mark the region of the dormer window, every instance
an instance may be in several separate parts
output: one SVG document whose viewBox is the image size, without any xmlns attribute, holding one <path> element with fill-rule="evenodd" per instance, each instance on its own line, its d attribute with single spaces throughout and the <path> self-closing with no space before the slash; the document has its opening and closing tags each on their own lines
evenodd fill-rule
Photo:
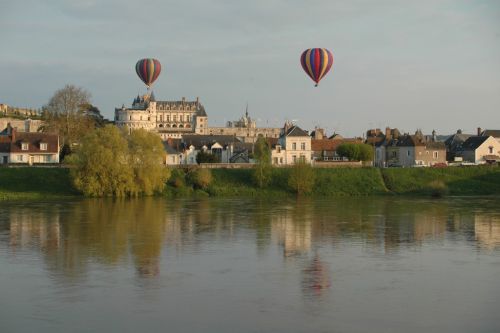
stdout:
<svg viewBox="0 0 500 333">
<path fill-rule="evenodd" d="M 40 150 L 46 151 L 47 149 L 47 143 L 40 143 Z"/>
<path fill-rule="evenodd" d="M 29 144 L 27 143 L 23 143 L 21 144 L 21 148 L 23 151 L 27 151 L 29 148 Z"/>
</svg>

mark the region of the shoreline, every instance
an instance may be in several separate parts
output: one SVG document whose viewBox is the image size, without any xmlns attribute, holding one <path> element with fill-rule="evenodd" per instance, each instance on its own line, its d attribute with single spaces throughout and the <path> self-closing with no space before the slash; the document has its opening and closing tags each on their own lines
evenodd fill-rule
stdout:
<svg viewBox="0 0 500 333">
<path fill-rule="evenodd" d="M 493 196 L 500 195 L 500 166 L 472 166 L 470 167 L 424 168 L 392 168 L 382 169 L 369 167 L 361 168 L 345 168 L 315 169 L 316 178 L 313 192 L 308 197 L 355 197 L 378 196 L 404 196 L 435 197 L 458 196 Z M 287 182 L 290 168 L 274 168 L 272 172 L 272 180 L 268 187 L 259 188 L 252 183 L 252 169 L 212 169 L 213 181 L 206 189 L 196 189 L 185 180 L 175 187 L 168 182 L 163 192 L 156 195 L 169 198 L 182 197 L 221 197 L 284 198 L 297 196 L 288 186 Z M 68 168 L 60 167 L 56 168 L 24 167 L 22 168 L 0 168 L 0 201 L 34 201 L 85 198 L 72 185 Z"/>
</svg>

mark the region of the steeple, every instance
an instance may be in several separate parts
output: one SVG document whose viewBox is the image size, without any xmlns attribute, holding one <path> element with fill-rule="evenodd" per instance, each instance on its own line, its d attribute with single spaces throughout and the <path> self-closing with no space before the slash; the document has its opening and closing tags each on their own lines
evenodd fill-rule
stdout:
<svg viewBox="0 0 500 333">
<path fill-rule="evenodd" d="M 247 119 L 248 117 L 248 102 L 247 102 L 245 115 L 246 117 Z"/>
<path fill-rule="evenodd" d="M 150 96 L 149 101 L 152 102 L 156 102 L 155 96 L 153 91 L 152 90 Z"/>
</svg>

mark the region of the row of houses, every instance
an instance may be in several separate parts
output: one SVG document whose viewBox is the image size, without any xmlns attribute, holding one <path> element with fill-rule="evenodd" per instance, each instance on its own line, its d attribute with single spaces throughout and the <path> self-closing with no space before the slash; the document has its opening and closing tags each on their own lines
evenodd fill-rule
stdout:
<svg viewBox="0 0 500 333">
<path fill-rule="evenodd" d="M 308 163 L 321 164 L 336 164 L 349 162 L 346 158 L 339 155 L 336 150 L 342 143 L 369 144 L 374 148 L 374 165 L 380 167 L 444 166 L 448 163 L 467 163 L 480 164 L 500 161 L 500 130 L 478 130 L 477 135 L 465 134 L 459 130 L 451 136 L 443 137 L 437 136 L 435 131 L 430 135 L 425 135 L 418 129 L 414 134 L 402 133 L 397 128 L 375 129 L 367 131 L 366 139 L 358 138 L 345 138 L 338 134 L 327 137 L 322 129 L 318 128 L 310 133 L 287 121 L 281 131 L 279 137 L 267 137 L 266 139 L 271 151 L 271 163 L 277 166 L 293 164 L 300 160 Z M 220 163 L 253 163 L 254 144 L 236 135 L 211 135 L 189 133 L 177 138 L 169 138 L 164 141 L 165 157 L 165 165 L 197 165 L 197 155 L 203 151 L 217 156 Z M 0 164 L 26 164 L 59 163 L 59 139 L 57 135 L 35 132 L 22 132 L 8 124 L 6 128 L 0 132 Z"/>
</svg>

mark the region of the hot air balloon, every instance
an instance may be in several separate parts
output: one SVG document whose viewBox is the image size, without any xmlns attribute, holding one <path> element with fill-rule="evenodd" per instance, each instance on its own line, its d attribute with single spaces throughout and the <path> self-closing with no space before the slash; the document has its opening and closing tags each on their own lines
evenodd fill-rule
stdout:
<svg viewBox="0 0 500 333">
<path fill-rule="evenodd" d="M 333 57 L 332 53 L 328 50 L 323 48 L 312 48 L 304 51 L 301 56 L 301 64 L 304 70 L 307 74 L 316 84 L 315 86 L 317 87 L 320 80 L 328 73 L 331 68 L 333 64 Z"/>
<path fill-rule="evenodd" d="M 161 65 L 159 61 L 155 59 L 150 58 L 146 58 L 138 61 L 135 66 L 136 72 L 139 77 L 146 85 L 149 88 L 158 77 L 161 71 Z"/>
</svg>

